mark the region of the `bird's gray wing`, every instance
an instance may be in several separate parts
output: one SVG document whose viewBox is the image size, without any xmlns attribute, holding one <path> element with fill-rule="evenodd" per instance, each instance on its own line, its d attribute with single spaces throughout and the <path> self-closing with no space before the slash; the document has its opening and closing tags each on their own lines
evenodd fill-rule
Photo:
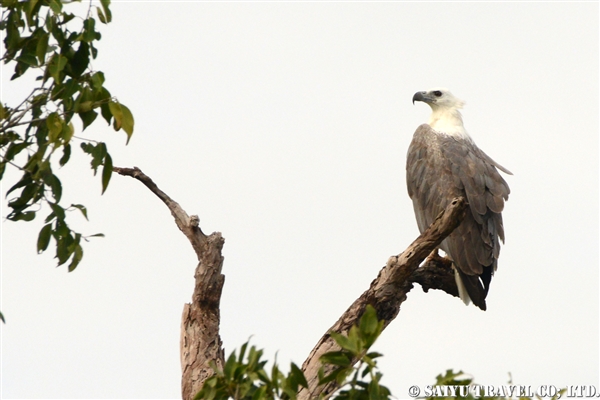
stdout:
<svg viewBox="0 0 600 400">
<path fill-rule="evenodd" d="M 460 181 L 470 207 L 470 212 L 462 223 L 446 241 L 449 253 L 457 263 L 460 269 L 467 275 L 482 275 L 484 267 L 491 267 L 491 274 L 496 268 L 500 247 L 499 239 L 504 241 L 504 232 L 501 213 L 510 192 L 508 185 L 496 169 L 498 165 L 475 145 L 472 141 L 448 136 L 441 136 L 440 139 L 444 157 L 451 166 L 453 176 Z"/>
<path fill-rule="evenodd" d="M 457 229 L 443 241 L 440 247 L 451 257 L 459 270 L 472 301 L 481 308 L 485 310 L 485 299 L 493 272 L 496 268 L 500 247 L 499 239 L 505 241 L 501 213 L 510 192 L 507 184 L 495 168 L 506 170 L 486 155 L 471 141 L 435 133 L 426 123 L 417 128 L 407 154 L 407 183 L 409 195 L 413 201 L 413 205 L 420 231 L 423 232 L 455 196 L 466 196 L 471 211 Z"/>
</svg>

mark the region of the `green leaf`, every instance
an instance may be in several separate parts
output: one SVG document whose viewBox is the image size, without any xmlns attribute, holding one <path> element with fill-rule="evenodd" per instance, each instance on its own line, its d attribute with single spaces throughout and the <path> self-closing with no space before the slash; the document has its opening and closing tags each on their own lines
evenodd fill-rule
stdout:
<svg viewBox="0 0 600 400">
<path fill-rule="evenodd" d="M 98 52 L 98 50 L 94 47 L 93 43 L 90 43 L 91 54 L 92 54 L 93 59 L 96 59 Z"/>
<path fill-rule="evenodd" d="M 346 353 L 342 351 L 336 351 L 332 352 L 328 352 L 320 356 L 319 360 L 324 364 L 329 364 L 341 366 L 346 367 L 350 365 L 351 361 Z"/>
<path fill-rule="evenodd" d="M 65 67 L 68 61 L 66 57 L 55 53 L 48 64 L 48 70 L 49 74 L 53 77 L 55 81 L 59 82 L 63 81 L 60 78 L 60 74 Z"/>
<path fill-rule="evenodd" d="M 7 112 L 4 106 L 0 102 L 0 121 L 1 121 L 7 118 Z"/>
<path fill-rule="evenodd" d="M 94 175 L 95 175 L 99 166 L 103 164 L 105 156 L 107 155 L 106 145 L 103 143 L 99 143 L 98 145 L 94 145 L 90 143 L 84 143 L 80 144 L 83 151 L 91 155 L 92 159 L 91 166 L 94 171 Z"/>
<path fill-rule="evenodd" d="M 21 42 L 20 30 L 19 29 L 20 15 L 22 14 L 15 12 L 11 12 L 9 15 L 9 19 L 6 30 L 6 34 L 5 43 L 7 52 L 10 58 L 14 57 L 15 54 L 18 49 Z"/>
<path fill-rule="evenodd" d="M 105 17 L 106 17 L 106 23 L 110 23 L 112 20 L 112 16 L 111 12 L 109 8 L 110 2 L 110 0 L 101 0 L 101 4 L 103 8 Z"/>
<path fill-rule="evenodd" d="M 230 381 L 233 377 L 234 371 L 237 364 L 237 363 L 234 351 L 232 353 L 227 360 L 223 368 L 223 372 L 225 376 Z"/>
<path fill-rule="evenodd" d="M 52 231 L 52 226 L 51 224 L 47 224 L 40 230 L 37 243 L 37 248 L 38 254 L 44 252 L 47 248 L 48 247 Z"/>
<path fill-rule="evenodd" d="M 118 131 L 122 128 L 126 133 L 128 137 L 126 142 L 128 143 L 133 133 L 134 125 L 134 119 L 132 114 L 130 110 L 124 105 L 120 103 L 116 102 L 110 101 L 108 105 L 110 111 L 113 117 L 114 117 L 113 126 L 116 131 Z"/>
<path fill-rule="evenodd" d="M 88 43 L 84 42 L 80 42 L 78 50 L 75 53 L 72 59 L 70 64 L 72 73 L 73 73 L 74 77 L 80 77 L 86 69 L 89 63 L 89 47 Z"/>
<path fill-rule="evenodd" d="M 75 110 L 79 113 L 84 113 L 88 112 L 92 110 L 94 104 L 93 101 L 89 100 L 85 101 L 80 101 L 78 105 L 77 103 L 77 110 Z"/>
<path fill-rule="evenodd" d="M 53 203 L 49 203 L 54 215 L 56 216 L 58 220 L 63 221 L 64 221 L 65 217 L 65 212 L 63 208 L 57 204 Z"/>
<path fill-rule="evenodd" d="M 71 204 L 71 207 L 78 209 L 79 209 L 85 218 L 87 221 L 88 219 L 87 212 L 87 208 L 83 205 L 79 204 Z"/>
<path fill-rule="evenodd" d="M 57 240 L 56 254 L 55 258 L 59 259 L 58 260 L 58 266 L 59 266 L 65 263 L 69 258 L 71 254 L 68 249 L 68 244 L 66 238 L 61 238 Z"/>
<path fill-rule="evenodd" d="M 68 144 L 73 136 L 75 131 L 72 122 L 68 122 L 70 123 L 64 125 L 62 130 L 61 135 L 65 144 L 68 145 Z"/>
<path fill-rule="evenodd" d="M 353 370 L 353 369 L 349 367 L 345 367 L 343 368 L 339 368 L 330 373 L 329 375 L 320 377 L 319 381 L 319 385 L 325 384 L 334 380 L 341 384 L 345 379 Z"/>
<path fill-rule="evenodd" d="M 21 61 L 22 62 L 18 62 L 15 67 L 15 73 L 12 75 L 10 79 L 13 80 L 23 75 L 29 67 L 30 65 Z"/>
<path fill-rule="evenodd" d="M 30 25 L 31 26 L 35 24 L 34 18 L 33 18 L 36 6 L 38 2 L 38 0 L 29 0 L 27 5 L 26 14 L 29 26 Z"/>
<path fill-rule="evenodd" d="M 36 55 L 39 61 L 40 65 L 43 65 L 45 62 L 46 55 L 48 48 L 49 35 L 47 32 L 43 32 L 38 40 L 36 47 Z"/>
<path fill-rule="evenodd" d="M 59 164 L 60 166 L 64 166 L 68 161 L 70 157 L 71 153 L 71 148 L 70 144 L 67 144 L 63 146 L 63 155 L 59 160 Z"/>
<path fill-rule="evenodd" d="M 38 62 L 36 57 L 34 55 L 30 54 L 22 54 L 18 57 L 17 57 L 16 61 L 21 62 L 30 66 L 38 66 Z"/>
<path fill-rule="evenodd" d="M 7 323 L 5 321 L 5 319 L 3 315 L 1 311 L 0 314 L 0 321 L 1 319 L 3 323 Z"/>
<path fill-rule="evenodd" d="M 101 36 L 99 32 L 95 31 L 95 19 L 93 18 L 89 18 L 83 21 L 85 22 L 83 23 L 84 27 L 82 38 L 83 41 L 87 42 L 91 42 L 95 40 L 100 40 Z"/>
<path fill-rule="evenodd" d="M 53 211 L 52 213 L 49 214 L 46 218 L 44 222 L 47 223 L 54 219 L 55 219 L 56 215 Z"/>
<path fill-rule="evenodd" d="M 378 323 L 377 312 L 370 304 L 366 306 L 365 311 L 362 316 L 360 320 L 359 327 L 361 332 L 365 335 L 371 335 L 377 332 Z"/>
<path fill-rule="evenodd" d="M 99 91 L 104 87 L 102 87 L 105 81 L 105 79 L 104 74 L 100 71 L 98 71 L 91 76 L 91 81 L 94 91 Z M 111 96 L 107 96 L 108 98 Z"/>
<path fill-rule="evenodd" d="M 52 100 L 62 99 L 65 100 L 70 99 L 77 92 L 81 90 L 81 86 L 76 79 L 69 79 L 64 83 L 55 85 L 55 87 L 52 92 Z"/>
<path fill-rule="evenodd" d="M 56 22 L 56 18 L 54 15 L 53 16 L 49 10 L 46 15 L 45 21 L 45 25 L 46 29 L 48 32 L 52 32 L 54 28 Z"/>
<path fill-rule="evenodd" d="M 98 114 L 94 111 L 92 110 L 90 111 L 77 113 L 82 121 L 83 125 L 83 130 L 84 130 L 90 125 L 91 125 L 96 118 Z"/>
<path fill-rule="evenodd" d="M 48 139 L 51 143 L 55 143 L 58 139 L 59 135 L 62 131 L 63 127 L 63 121 L 57 113 L 54 112 L 47 116 L 46 125 L 48 129 L 49 133 L 48 135 Z"/>
<path fill-rule="evenodd" d="M 246 352 L 249 341 L 247 341 L 241 346 L 240 351 L 238 357 L 238 363 L 242 363 Z"/>
<path fill-rule="evenodd" d="M 14 221 L 22 220 L 27 222 L 31 221 L 35 218 L 36 214 L 36 212 L 32 211 L 28 211 L 28 212 L 21 213 L 17 213 L 14 217 L 8 218 Z"/>
<path fill-rule="evenodd" d="M 65 221 L 57 218 L 55 223 L 55 227 L 53 236 L 56 238 L 63 238 L 64 241 L 68 238 L 72 242 L 70 235 L 71 230 L 65 222 Z"/>
<path fill-rule="evenodd" d="M 16 209 L 22 209 L 26 208 L 27 203 L 33 198 L 38 191 L 40 187 L 37 182 L 33 182 L 26 185 L 22 191 L 20 197 L 14 200 L 12 200 L 8 203 L 9 207 Z"/>
<path fill-rule="evenodd" d="M 308 388 L 308 384 L 304 374 L 300 368 L 294 363 L 291 363 L 290 377 L 292 377 L 295 383 L 296 383 L 305 388 Z"/>
<path fill-rule="evenodd" d="M 366 353 L 366 357 L 370 357 L 368 358 L 373 359 L 379 358 L 383 356 L 381 353 L 375 352 L 371 352 L 367 354 Z"/>
<path fill-rule="evenodd" d="M 266 386 L 261 386 L 256 390 L 252 396 L 251 400 L 258 400 L 265 399 L 267 398 L 266 394 L 267 388 Z"/>
<path fill-rule="evenodd" d="M 83 256 L 83 250 L 80 244 L 77 244 L 75 248 L 74 248 L 72 261 L 68 267 L 68 271 L 71 272 L 75 269 L 80 262 Z"/>
<path fill-rule="evenodd" d="M 10 161 L 18 154 L 24 149 L 31 145 L 31 143 L 26 142 L 16 143 L 13 141 L 9 146 L 4 156 L 4 160 Z"/>
<path fill-rule="evenodd" d="M 18 182 L 9 189 L 6 194 L 6 198 L 12 192 L 17 189 L 23 187 L 32 183 L 33 182 L 30 175 L 30 174 L 25 173 L 27 174 L 24 174 L 20 181 Z"/>
<path fill-rule="evenodd" d="M 98 234 L 94 234 L 87 237 L 104 237 L 106 236 L 102 233 L 96 233 Z"/>
<path fill-rule="evenodd" d="M 99 19 L 102 23 L 107 24 L 107 21 L 105 16 L 101 8 L 97 7 L 96 8 L 98 16 Z"/>
<path fill-rule="evenodd" d="M 125 105 L 121 104 L 122 118 L 122 127 L 125 132 L 126 132 L 127 136 L 127 143 L 126 141 L 127 145 L 133 133 L 134 125 L 134 119 L 132 114 L 130 110 Z"/>
<path fill-rule="evenodd" d="M 113 170 L 112 158 L 111 158 L 109 154 L 106 154 L 102 174 L 102 194 L 105 192 L 108 186 Z"/>
<path fill-rule="evenodd" d="M 122 126 L 123 114 L 121 107 L 121 105 L 117 102 L 110 101 L 108 105 L 111 113 L 114 118 L 113 125 L 113 126 L 116 131 L 120 130 Z"/>
<path fill-rule="evenodd" d="M 348 333 L 349 345 L 347 348 L 347 350 L 354 354 L 353 355 L 357 356 L 363 351 L 364 347 L 364 343 L 360 334 L 359 335 L 359 330 L 356 325 L 351 327 Z"/>
<path fill-rule="evenodd" d="M 343 349 L 351 351 L 355 353 L 357 352 L 356 346 L 349 340 L 349 338 L 343 335 L 336 332 L 330 332 L 331 337 L 335 340 L 338 345 Z"/>
<path fill-rule="evenodd" d="M 77 98 L 74 105 L 74 110 L 77 112 L 85 112 L 91 110 L 91 105 L 90 103 L 89 108 L 85 108 L 85 104 L 83 110 L 81 105 L 89 101 L 93 101 L 93 97 L 92 92 L 89 86 L 85 84 L 81 89 L 80 93 Z"/>
<path fill-rule="evenodd" d="M 49 0 L 48 2 L 50 7 L 55 14 L 57 14 L 61 12 L 62 10 L 62 2 L 58 0 Z"/>
<path fill-rule="evenodd" d="M 111 98 L 110 92 L 106 88 L 102 87 L 99 91 L 96 97 L 96 101 L 101 101 L 101 113 L 103 117 L 107 122 L 110 125 L 112 118 L 112 112 L 110 109 L 110 105 L 108 100 Z"/>
<path fill-rule="evenodd" d="M 62 186 L 60 181 L 54 174 L 50 173 L 46 175 L 45 175 L 43 180 L 46 185 L 50 186 L 55 202 L 57 203 L 60 201 L 62 193 Z"/>
</svg>

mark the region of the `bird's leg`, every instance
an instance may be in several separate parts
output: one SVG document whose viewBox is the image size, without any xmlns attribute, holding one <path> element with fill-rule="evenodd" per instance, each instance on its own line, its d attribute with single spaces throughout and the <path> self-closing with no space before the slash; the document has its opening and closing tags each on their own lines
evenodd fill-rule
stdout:
<svg viewBox="0 0 600 400">
<path fill-rule="evenodd" d="M 429 255 L 426 259 L 424 263 L 424 265 L 433 264 L 450 269 L 451 267 L 452 269 L 452 260 L 446 256 L 442 257 L 438 254 L 438 250 L 436 247 Z"/>
<path fill-rule="evenodd" d="M 426 264 L 436 259 L 439 259 L 440 257 L 438 253 L 438 248 L 435 248 L 428 256 L 425 260 L 424 264 L 425 263 Z"/>
</svg>

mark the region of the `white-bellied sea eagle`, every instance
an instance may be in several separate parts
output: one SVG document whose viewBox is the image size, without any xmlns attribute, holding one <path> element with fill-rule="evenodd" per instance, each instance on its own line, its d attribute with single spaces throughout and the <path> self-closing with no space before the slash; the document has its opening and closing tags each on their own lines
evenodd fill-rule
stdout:
<svg viewBox="0 0 600 400">
<path fill-rule="evenodd" d="M 447 89 L 438 88 L 415 93 L 412 100 L 426 102 L 433 109 L 428 124 L 421 124 L 415 132 L 407 154 L 407 181 L 408 193 L 412 200 L 419 230 L 423 232 L 456 196 L 466 197 L 470 210 L 461 224 L 439 245 L 452 261 L 460 297 L 467 304 L 471 301 L 482 310 L 486 310 L 486 299 L 492 277 L 497 268 L 500 246 L 499 240 L 504 241 L 504 231 L 501 213 L 511 190 L 497 170 L 512 175 L 510 171 L 500 165 L 479 149 L 464 128 L 461 113 L 464 102 L 451 94 Z"/>
</svg>

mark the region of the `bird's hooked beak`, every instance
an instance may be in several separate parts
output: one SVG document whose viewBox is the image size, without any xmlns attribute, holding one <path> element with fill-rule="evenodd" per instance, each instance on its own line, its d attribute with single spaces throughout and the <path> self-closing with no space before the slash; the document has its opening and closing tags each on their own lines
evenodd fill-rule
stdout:
<svg viewBox="0 0 600 400">
<path fill-rule="evenodd" d="M 423 91 L 415 93 L 412 99 L 412 102 L 414 105 L 415 101 L 420 101 L 428 103 L 432 102 L 431 101 L 431 100 L 428 96 L 427 98 L 427 93 Z"/>
</svg>

